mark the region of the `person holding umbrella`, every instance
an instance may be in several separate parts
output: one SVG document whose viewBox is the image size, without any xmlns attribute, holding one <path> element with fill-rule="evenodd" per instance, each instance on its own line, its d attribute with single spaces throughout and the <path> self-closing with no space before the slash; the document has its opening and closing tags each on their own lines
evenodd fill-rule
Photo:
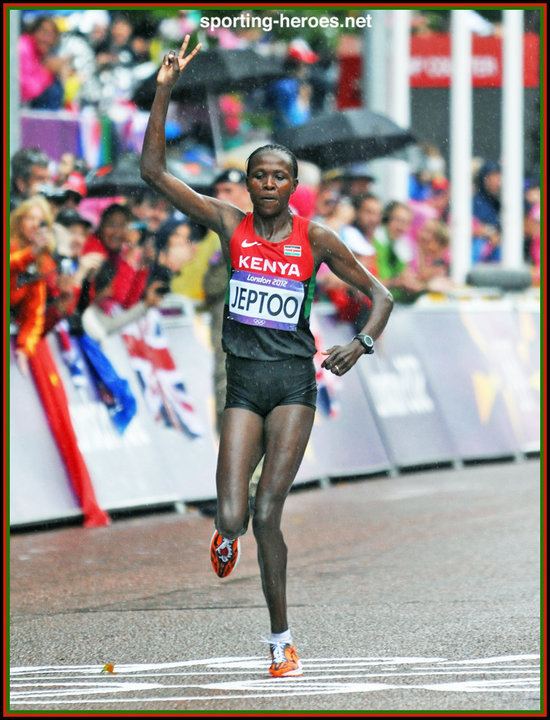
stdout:
<svg viewBox="0 0 550 720">
<path fill-rule="evenodd" d="M 260 573 L 271 622 L 270 646 L 272 661 L 268 672 L 275 677 L 299 675 L 303 672 L 287 621 L 286 584 L 287 550 L 280 527 L 283 506 L 306 449 L 314 419 L 317 392 L 313 359 L 316 350 L 309 324 L 316 268 L 325 261 L 338 276 L 372 298 L 373 310 L 363 331 L 347 344 L 326 349 L 323 366 L 336 375 L 344 376 L 363 355 L 374 352 L 374 344 L 388 321 L 393 305 L 391 294 L 356 259 L 332 231 L 289 212 L 289 200 L 298 183 L 296 157 L 285 147 L 267 144 L 250 154 L 247 165 L 247 187 L 254 211 L 247 213 L 224 201 L 199 194 L 166 171 L 164 126 L 172 87 L 200 49 L 200 44 L 186 56 L 189 39 L 187 35 L 178 54 L 172 51 L 165 56 L 157 77 L 157 88 L 144 139 L 141 163 L 142 178 L 193 220 L 214 230 L 219 236 L 230 272 L 229 289 L 224 315 L 222 344 L 227 355 L 227 399 L 222 422 L 217 470 L 217 514 L 210 549 L 211 564 L 220 578 L 228 577 L 239 560 L 239 537 L 246 532 L 249 519 L 248 487 L 252 473 L 263 456 L 264 463 L 257 489 L 253 515 L 253 530 L 257 542 Z"/>
</svg>

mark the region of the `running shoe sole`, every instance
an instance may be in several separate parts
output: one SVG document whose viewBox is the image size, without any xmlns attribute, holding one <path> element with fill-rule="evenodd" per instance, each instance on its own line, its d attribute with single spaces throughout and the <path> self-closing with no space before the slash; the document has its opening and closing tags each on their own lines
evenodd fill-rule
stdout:
<svg viewBox="0 0 550 720">
<path fill-rule="evenodd" d="M 235 553 L 236 555 L 236 560 L 232 563 L 225 564 L 219 561 L 214 544 L 215 537 L 219 535 L 218 530 L 215 530 L 210 541 L 210 558 L 212 567 L 217 576 L 221 579 L 228 577 L 234 570 L 238 564 L 240 559 L 240 542 L 239 538 L 236 539 L 237 545 Z M 221 575 L 218 568 L 222 569 Z"/>
</svg>

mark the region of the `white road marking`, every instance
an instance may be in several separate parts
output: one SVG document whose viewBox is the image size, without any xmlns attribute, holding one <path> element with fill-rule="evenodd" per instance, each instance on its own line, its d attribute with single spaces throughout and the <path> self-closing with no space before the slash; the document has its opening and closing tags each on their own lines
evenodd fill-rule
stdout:
<svg viewBox="0 0 550 720">
<path fill-rule="evenodd" d="M 434 668 L 425 668 L 415 673 L 393 673 L 400 676 L 413 675 L 473 674 L 477 672 L 494 674 L 501 671 L 505 674 L 512 672 L 536 673 L 537 669 L 527 665 L 520 665 L 507 668 L 503 666 L 492 666 L 491 670 L 468 670 L 460 669 L 454 672 L 441 672 Z M 243 675 L 249 672 L 244 670 L 234 671 L 221 670 L 215 671 L 206 671 L 202 670 L 194 672 L 163 673 L 163 677 L 178 677 Z M 56 680 L 49 676 L 36 675 L 32 678 L 32 682 L 23 682 L 15 680 L 10 687 L 33 687 L 39 685 L 53 687 L 64 684 L 74 684 L 74 679 L 69 683 L 65 683 L 60 680 Z M 339 677 L 365 677 L 365 673 L 357 674 L 357 668 L 343 668 L 339 666 L 338 671 L 346 674 Z M 133 674 L 132 678 L 151 678 L 151 673 L 145 674 Z M 388 676 L 393 674 L 388 672 L 384 672 L 376 674 L 370 673 L 367 676 Z M 79 682 L 79 685 L 86 685 L 86 682 Z M 62 679 L 71 676 L 61 675 Z M 265 670 L 265 661 L 261 667 Z M 309 663 L 304 666 L 309 669 Z M 448 665 L 446 670 L 452 670 Z M 37 682 L 48 680 L 51 682 Z M 96 669 L 93 674 L 98 674 Z"/>
<path fill-rule="evenodd" d="M 303 660 L 304 676 L 275 680 L 267 676 L 267 661 L 265 657 L 227 657 L 154 664 L 116 664 L 114 675 L 99 675 L 102 665 L 44 666 L 11 668 L 11 705 L 30 705 L 46 708 L 52 705 L 99 704 L 107 708 L 111 704 L 126 703 L 185 702 L 201 700 L 218 700 L 320 695 L 418 689 L 441 692 L 480 693 L 536 693 L 540 684 L 539 655 L 530 654 L 498 656 L 458 660 L 435 657 L 391 657 L 311 658 Z M 190 683 L 173 683 L 170 678 L 189 677 Z M 240 677 L 225 681 L 218 678 L 236 675 Z M 419 677 L 425 677 L 429 682 L 418 684 Z M 380 682 L 382 678 L 391 679 L 390 683 Z M 437 677 L 444 681 L 433 682 Z"/>
</svg>

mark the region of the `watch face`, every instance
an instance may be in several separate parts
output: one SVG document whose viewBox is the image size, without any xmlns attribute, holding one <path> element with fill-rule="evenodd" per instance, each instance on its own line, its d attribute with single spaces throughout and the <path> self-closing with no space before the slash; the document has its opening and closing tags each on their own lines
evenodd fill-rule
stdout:
<svg viewBox="0 0 550 720">
<path fill-rule="evenodd" d="M 369 348 L 371 348 L 374 346 L 374 342 L 372 338 L 371 337 L 367 335 L 363 335 L 362 337 L 362 341 L 365 346 Z"/>
</svg>

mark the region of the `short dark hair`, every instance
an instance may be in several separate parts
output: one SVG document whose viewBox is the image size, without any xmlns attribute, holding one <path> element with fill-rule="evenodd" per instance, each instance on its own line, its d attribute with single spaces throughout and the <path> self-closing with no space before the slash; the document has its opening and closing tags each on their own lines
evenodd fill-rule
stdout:
<svg viewBox="0 0 550 720">
<path fill-rule="evenodd" d="M 388 203 L 384 208 L 382 216 L 382 224 L 387 224 L 391 219 L 393 213 L 396 209 L 401 208 L 405 209 L 412 214 L 412 210 L 407 203 L 400 201 L 395 200 Z"/>
<path fill-rule="evenodd" d="M 167 250 L 170 238 L 177 228 L 184 225 L 190 228 L 190 240 L 192 240 L 193 231 L 192 222 L 185 218 L 177 218 L 171 217 L 161 225 L 155 234 L 155 246 L 157 254 Z"/>
<path fill-rule="evenodd" d="M 160 203 L 164 203 L 170 207 L 170 202 L 162 195 L 151 189 L 147 188 L 141 188 L 134 191 L 128 196 L 129 202 L 133 208 L 134 207 L 146 203 L 153 207 Z"/>
<path fill-rule="evenodd" d="M 101 228 L 111 216 L 117 213 L 123 214 L 128 222 L 132 219 L 132 215 L 130 211 L 127 206 L 117 203 L 113 203 L 106 208 L 102 213 L 100 218 L 99 227 Z"/>
<path fill-rule="evenodd" d="M 228 183 L 240 185 L 246 185 L 246 181 L 247 177 L 245 173 L 240 169 L 236 168 L 227 168 L 217 175 L 212 184 L 213 187 L 221 183 Z"/>
<path fill-rule="evenodd" d="M 174 274 L 168 267 L 157 262 L 151 266 L 148 277 L 147 282 L 147 288 L 154 282 L 158 282 L 159 281 L 169 286 L 174 275 Z"/>
<path fill-rule="evenodd" d="M 48 167 L 50 162 L 49 156 L 40 149 L 36 147 L 22 148 L 14 154 L 11 159 L 11 178 L 12 182 L 16 179 L 21 179 L 28 181 L 31 176 L 31 171 L 33 166 Z"/>
<path fill-rule="evenodd" d="M 373 193 L 362 193 L 352 198 L 352 206 L 357 212 L 361 207 L 364 202 L 368 200 L 374 200 L 380 202 L 379 198 Z"/>
<path fill-rule="evenodd" d="M 29 34 L 33 34 L 39 30 L 42 26 L 46 24 L 50 24 L 54 29 L 57 35 L 59 36 L 60 32 L 53 18 L 49 15 L 42 14 L 36 17 L 29 23 L 27 31 Z"/>
<path fill-rule="evenodd" d="M 124 11 L 118 11 L 112 13 L 111 20 L 111 25 L 115 23 L 121 21 L 129 25 L 133 28 L 134 24 L 131 16 L 128 12 Z"/>
<path fill-rule="evenodd" d="M 294 180 L 298 178 L 298 164 L 297 159 L 293 152 L 284 146 L 276 143 L 271 143 L 260 147 L 253 151 L 248 158 L 246 166 L 246 172 L 248 177 L 250 162 L 255 156 L 264 152 L 275 151 L 280 152 L 287 155 L 290 161 Z"/>
</svg>

